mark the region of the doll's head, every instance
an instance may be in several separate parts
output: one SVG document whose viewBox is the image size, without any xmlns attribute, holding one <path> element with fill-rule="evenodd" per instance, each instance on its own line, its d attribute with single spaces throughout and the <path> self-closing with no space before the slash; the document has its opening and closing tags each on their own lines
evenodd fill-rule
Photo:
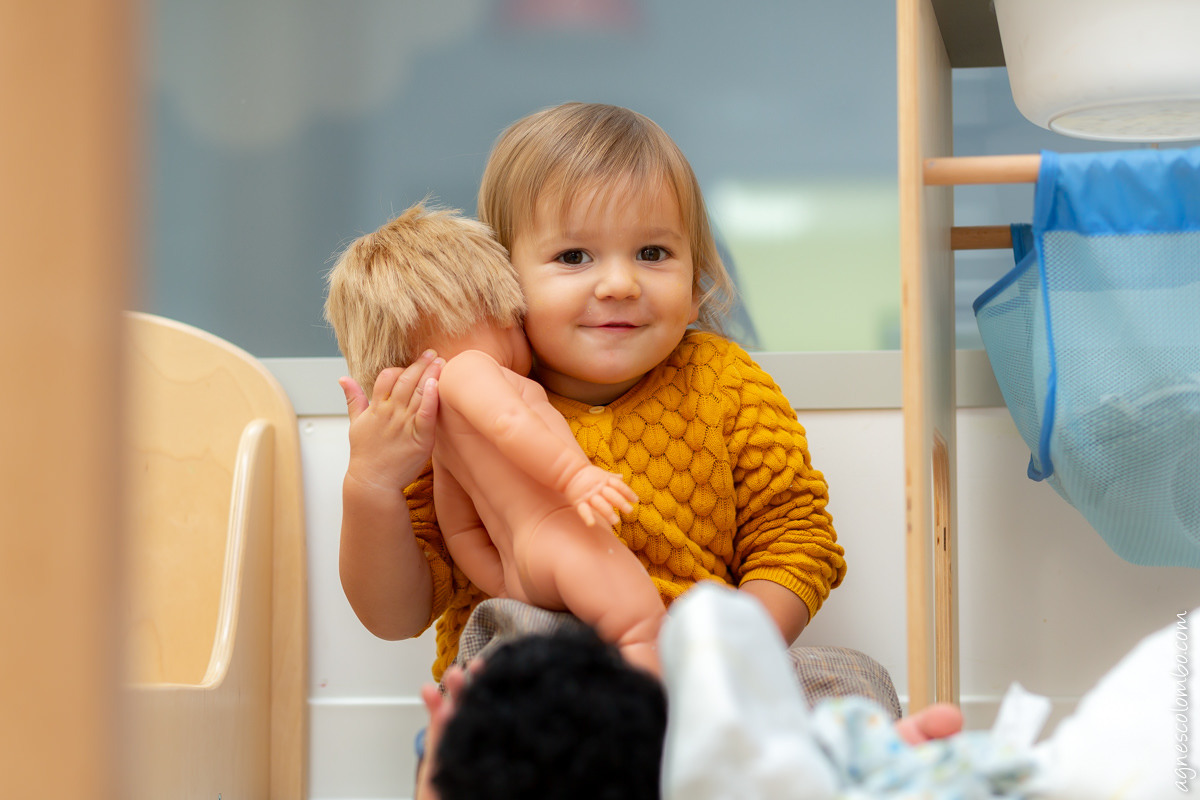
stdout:
<svg viewBox="0 0 1200 800">
<path fill-rule="evenodd" d="M 667 716 L 666 694 L 657 679 L 627 663 L 615 647 L 603 642 L 590 628 L 516 638 L 490 653 L 459 699 L 454 716 L 448 720 L 436 750 L 433 783 L 443 800 L 490 798 L 494 800 L 657 800 Z"/>
<path fill-rule="evenodd" d="M 449 209 L 428 209 L 420 202 L 374 232 L 356 239 L 345 249 L 329 274 L 325 318 L 331 323 L 353 378 L 369 393 L 380 371 L 390 366 L 407 366 L 425 349 L 427 340 L 436 335 L 460 336 L 481 322 L 506 327 L 520 324 L 525 306 L 518 280 L 505 248 L 499 244 L 489 227 Z"/>
<path fill-rule="evenodd" d="M 612 195 L 663 182 L 674 192 L 690 242 L 694 265 L 693 286 L 701 301 L 697 328 L 721 333 L 721 321 L 734 299 L 733 283 L 721 260 L 711 231 L 701 190 L 689 163 L 673 140 L 653 121 L 626 108 L 600 104 L 568 103 L 530 114 L 509 127 L 495 143 L 483 175 L 478 202 L 479 218 L 493 228 L 504 247 L 511 249 L 515 235 L 532 222 L 538 204 L 553 200 L 566 211 L 577 196 L 592 193 L 596 208 L 604 208 Z"/>
</svg>

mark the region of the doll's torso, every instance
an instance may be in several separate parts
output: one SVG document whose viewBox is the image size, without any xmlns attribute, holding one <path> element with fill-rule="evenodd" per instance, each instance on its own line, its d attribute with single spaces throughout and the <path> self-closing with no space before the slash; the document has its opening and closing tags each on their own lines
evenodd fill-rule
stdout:
<svg viewBox="0 0 1200 800">
<path fill-rule="evenodd" d="M 563 607 L 557 593 L 532 584 L 526 568 L 531 559 L 553 557 L 538 550 L 538 532 L 550 527 L 584 526 L 562 493 L 540 483 L 514 465 L 488 437 L 484 435 L 450 403 L 440 403 L 433 456 L 435 504 L 447 546 L 454 552 L 456 535 L 481 524 L 499 554 L 505 573 L 506 596 L 549 608 Z M 565 447 L 579 449 L 564 418 L 549 404 L 545 391 L 536 382 L 503 368 L 504 378 Z M 447 487 L 446 473 L 454 479 L 468 497 L 449 498 L 437 487 Z"/>
</svg>

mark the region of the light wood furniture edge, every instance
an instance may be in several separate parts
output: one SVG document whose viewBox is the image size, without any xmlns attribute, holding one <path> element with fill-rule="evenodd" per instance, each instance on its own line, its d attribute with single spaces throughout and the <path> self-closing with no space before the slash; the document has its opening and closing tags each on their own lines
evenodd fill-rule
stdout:
<svg viewBox="0 0 1200 800">
<path fill-rule="evenodd" d="M 258 418 L 245 425 L 238 455 L 239 469 L 246 468 L 243 478 L 251 484 L 261 482 L 264 469 L 271 480 L 270 486 L 242 486 L 241 505 L 235 493 L 233 511 L 241 510 L 273 530 L 265 568 L 270 570 L 269 647 L 258 648 L 270 657 L 269 698 L 270 733 L 269 740 L 269 797 L 275 800 L 305 800 L 308 795 L 308 626 L 306 541 L 298 424 L 294 410 L 278 380 L 254 357 L 223 339 L 189 325 L 139 312 L 125 312 L 127 337 L 132 334 L 133 326 L 160 326 L 203 342 L 225 356 L 204 356 L 212 361 L 182 370 L 179 381 L 205 381 L 207 372 L 238 372 L 242 377 L 234 379 Z M 211 668 L 202 683 L 209 683 L 220 678 Z M 270 498 L 269 508 L 264 511 L 262 497 Z M 231 525 L 238 519 L 231 514 Z"/>
<path fill-rule="evenodd" d="M 902 379 L 906 502 L 906 578 L 909 708 L 914 711 L 938 700 L 957 701 L 958 691 L 956 559 L 955 410 L 953 267 L 950 242 L 953 213 L 951 188 L 924 184 L 924 163 L 927 158 L 952 155 L 951 68 L 931 0 L 897 0 L 898 155 L 900 222 Z"/>
</svg>

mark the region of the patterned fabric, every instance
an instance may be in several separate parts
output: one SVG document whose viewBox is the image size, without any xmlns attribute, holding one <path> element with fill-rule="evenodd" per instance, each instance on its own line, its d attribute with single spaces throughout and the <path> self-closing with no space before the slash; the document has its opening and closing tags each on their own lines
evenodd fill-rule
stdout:
<svg viewBox="0 0 1200 800">
<path fill-rule="evenodd" d="M 830 698 L 816 705 L 808 725 L 808 734 L 817 745 L 805 753 L 816 760 L 797 759 L 793 766 L 796 784 L 819 771 L 833 773 L 836 794 L 813 792 L 813 796 L 835 796 L 841 800 L 963 800 L 967 798 L 988 798 L 992 800 L 1024 800 L 1042 793 L 1030 790 L 1037 766 L 1029 748 L 1012 746 L 986 731 L 972 731 L 911 746 L 901 739 L 892 720 L 878 704 L 859 697 Z"/>
<path fill-rule="evenodd" d="M 811 646 L 793 645 L 787 653 L 803 688 L 809 705 L 814 707 L 821 700 L 843 697 L 862 697 L 873 701 L 895 720 L 902 716 L 902 710 L 894 685 L 886 668 L 868 655 L 854 649 L 832 646 Z"/>
<path fill-rule="evenodd" d="M 554 633 L 564 629 L 581 628 L 585 625 L 571 614 L 545 610 L 516 600 L 505 598 L 491 598 L 481 602 L 471 614 L 459 640 L 458 653 L 454 663 L 464 666 L 506 642 L 524 635 Z"/>
<path fill-rule="evenodd" d="M 810 706 L 814 706 L 823 699 L 854 696 L 867 698 L 895 719 L 901 717 L 901 707 L 892 681 L 886 669 L 871 657 L 859 651 L 842 647 L 793 645 L 788 654 Z M 463 665 L 514 638 L 524 635 L 555 632 L 566 628 L 580 627 L 584 624 L 566 612 L 552 612 L 510 599 L 488 599 L 481 602 L 469 617 L 460 638 L 456 663 Z"/>
<path fill-rule="evenodd" d="M 579 444 L 594 465 L 622 474 L 641 500 L 632 513 L 624 515 L 615 532 L 647 568 L 666 605 L 701 580 L 715 580 L 734 587 L 758 578 L 775 582 L 797 594 L 814 616 L 832 588 L 842 581 L 847 567 L 827 510 L 828 494 L 823 475 L 811 466 L 806 436 L 791 406 L 772 379 L 737 345 L 714 334 L 690 332 L 671 356 L 611 405 L 591 407 L 552 394 L 549 399 L 566 418 Z M 438 655 L 432 671 L 436 680 L 454 659 L 468 615 L 484 597 L 452 563 L 442 541 L 433 510 L 431 477 L 428 471 L 407 490 L 415 534 L 423 543 L 434 581 L 433 620 L 437 620 Z"/>
</svg>

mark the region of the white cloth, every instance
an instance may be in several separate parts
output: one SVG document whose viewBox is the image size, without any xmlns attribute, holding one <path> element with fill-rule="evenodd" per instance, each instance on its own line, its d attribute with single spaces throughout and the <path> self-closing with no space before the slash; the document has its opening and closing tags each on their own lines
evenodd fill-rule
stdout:
<svg viewBox="0 0 1200 800">
<path fill-rule="evenodd" d="M 756 600 L 706 581 L 676 600 L 660 634 L 660 650 L 668 696 L 668 719 L 663 768 L 664 800 L 823 800 L 833 797 L 836 780 L 808 727 L 809 711 L 777 630 Z"/>
<path fill-rule="evenodd" d="M 1195 780 L 1196 765 L 1200 763 L 1200 632 L 1200 608 L 1179 615 L 1172 623 L 1145 638 L 1082 698 L 1075 712 L 1058 726 L 1051 737 L 1036 748 L 1035 755 L 1041 767 L 1033 796 L 1057 800 L 1158 800 L 1182 796 L 1177 782 L 1200 792 L 1200 781 Z"/>
<path fill-rule="evenodd" d="M 662 776 L 664 800 L 828 800 L 832 798 L 1036 798 L 1040 800 L 1157 800 L 1178 796 L 1180 784 L 1200 790 L 1193 768 L 1200 757 L 1200 668 L 1200 643 L 1191 635 L 1200 607 L 1145 639 L 1082 699 L 1078 708 L 1044 743 L 1034 744 L 1048 713 L 1049 701 L 1013 685 L 990 732 L 970 732 L 914 746 L 901 742 L 888 715 L 876 704 L 856 698 L 825 700 L 810 712 L 773 624 L 759 603 L 730 589 L 706 584 L 693 589 L 674 604 L 659 639 L 669 710 Z"/>
</svg>

